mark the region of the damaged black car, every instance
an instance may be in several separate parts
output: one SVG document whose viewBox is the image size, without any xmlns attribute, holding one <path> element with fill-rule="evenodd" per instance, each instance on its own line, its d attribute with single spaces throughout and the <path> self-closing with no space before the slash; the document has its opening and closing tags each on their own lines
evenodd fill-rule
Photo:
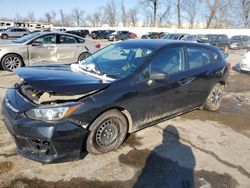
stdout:
<svg viewBox="0 0 250 188">
<path fill-rule="evenodd" d="M 78 159 L 83 153 L 101 154 L 117 149 L 124 141 L 127 134 L 157 123 L 193 109 L 202 108 L 212 111 L 218 110 L 222 100 L 222 91 L 227 82 L 230 66 L 216 47 L 195 43 L 160 40 L 131 40 L 117 43 L 107 46 L 84 60 L 68 65 L 56 65 L 38 66 L 19 68 L 14 71 L 22 80 L 8 90 L 3 102 L 2 107 L 5 123 L 17 146 L 17 153 L 24 157 L 44 163 L 58 162 Z"/>
</svg>

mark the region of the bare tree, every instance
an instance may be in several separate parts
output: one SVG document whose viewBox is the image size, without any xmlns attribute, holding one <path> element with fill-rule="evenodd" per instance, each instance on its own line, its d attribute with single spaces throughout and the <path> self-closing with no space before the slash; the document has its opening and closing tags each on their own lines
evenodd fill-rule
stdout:
<svg viewBox="0 0 250 188">
<path fill-rule="evenodd" d="M 164 27 L 169 26 L 169 25 L 171 22 L 171 6 L 170 4 L 166 4 L 164 10 L 160 13 L 162 14 L 159 14 L 158 26 L 160 27 Z"/>
<path fill-rule="evenodd" d="M 128 22 L 127 17 L 127 13 L 124 5 L 124 1 L 122 0 L 121 3 L 121 20 L 124 28 L 125 27 L 127 26 L 127 20 Z"/>
<path fill-rule="evenodd" d="M 26 17 L 28 21 L 34 22 L 36 19 L 34 15 L 34 12 L 30 11 L 29 13 L 28 11 L 27 17 Z"/>
<path fill-rule="evenodd" d="M 103 21 L 103 14 L 101 10 L 103 10 L 103 7 L 98 7 L 97 10 L 92 13 L 90 13 L 87 17 L 88 22 L 89 20 L 89 25 L 93 27 L 100 27 L 102 25 Z"/>
<path fill-rule="evenodd" d="M 59 11 L 60 16 L 60 20 L 61 26 L 66 26 L 64 27 L 70 26 L 70 23 L 68 15 L 65 13 L 64 12 L 61 8 Z"/>
<path fill-rule="evenodd" d="M 129 9 L 127 14 L 128 18 L 129 25 L 133 25 L 131 26 L 136 27 L 137 24 L 139 19 L 138 16 L 138 11 L 136 7 L 134 8 Z"/>
<path fill-rule="evenodd" d="M 204 5 L 205 5 L 207 10 L 206 9 L 207 14 L 205 15 L 206 19 L 206 28 L 214 27 L 219 28 L 226 25 L 224 24 L 229 21 L 228 17 L 230 17 L 229 10 L 230 7 L 233 1 L 234 0 L 205 0 Z"/>
<path fill-rule="evenodd" d="M 210 28 L 212 21 L 215 17 L 218 9 L 219 7 L 220 0 L 205 0 L 205 5 L 206 5 L 208 10 L 208 14 L 206 16 L 206 28 Z"/>
<path fill-rule="evenodd" d="M 19 13 L 16 13 L 14 20 L 17 21 L 22 21 L 23 19 L 20 15 Z"/>
<path fill-rule="evenodd" d="M 150 17 L 150 25 L 155 27 L 157 22 L 156 23 L 157 19 L 157 14 L 159 6 L 160 0 L 141 0 L 141 5 L 144 7 L 142 7 L 144 11 L 148 23 L 149 18 L 149 14 L 151 14 Z"/>
<path fill-rule="evenodd" d="M 78 26 L 81 26 L 79 25 L 84 24 L 84 16 L 85 12 L 84 11 L 79 9 L 80 8 L 74 8 L 71 13 L 72 18 L 74 23 Z"/>
<path fill-rule="evenodd" d="M 249 19 L 250 15 L 250 0 L 241 0 L 242 12 L 243 12 L 244 26 L 247 27 L 249 26 L 249 21 L 250 23 Z"/>
<path fill-rule="evenodd" d="M 111 1 L 108 1 L 104 9 L 105 11 L 106 19 L 107 23 L 110 27 L 114 27 L 117 26 L 118 22 L 117 7 L 114 0 L 109 0 Z"/>
<path fill-rule="evenodd" d="M 45 21 L 46 22 L 50 24 L 53 24 L 56 18 L 56 12 L 52 10 L 53 11 L 46 11 L 44 15 Z"/>
<path fill-rule="evenodd" d="M 180 0 L 177 0 L 176 6 L 177 10 L 177 14 L 178 24 L 178 28 L 181 28 L 181 9 Z"/>
<path fill-rule="evenodd" d="M 201 4 L 202 0 L 182 0 L 182 4 L 183 18 L 187 20 L 189 22 L 189 26 L 191 30 L 194 27 L 195 19 L 197 16 L 199 12 L 199 7 Z"/>
</svg>

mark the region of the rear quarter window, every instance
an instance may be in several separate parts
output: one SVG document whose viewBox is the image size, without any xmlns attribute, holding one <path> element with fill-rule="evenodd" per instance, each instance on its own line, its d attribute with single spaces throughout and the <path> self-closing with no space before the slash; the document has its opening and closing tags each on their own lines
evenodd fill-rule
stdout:
<svg viewBox="0 0 250 188">
<path fill-rule="evenodd" d="M 77 38 L 78 43 L 84 43 L 85 41 L 85 40 L 81 38 Z"/>
</svg>

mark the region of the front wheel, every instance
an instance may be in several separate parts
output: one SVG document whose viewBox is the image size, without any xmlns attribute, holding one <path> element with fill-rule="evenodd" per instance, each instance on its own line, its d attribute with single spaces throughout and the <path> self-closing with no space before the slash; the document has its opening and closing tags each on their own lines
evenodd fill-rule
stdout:
<svg viewBox="0 0 250 188">
<path fill-rule="evenodd" d="M 97 155 L 100 154 L 104 153 L 117 149 L 124 141 L 126 137 L 128 128 L 127 121 L 125 117 L 122 113 L 117 110 L 109 110 L 98 117 L 91 125 L 89 129 L 90 132 L 87 138 L 86 145 L 86 149 L 89 153 Z"/>
<path fill-rule="evenodd" d="M 8 39 L 8 35 L 6 34 L 2 34 L 1 38 L 4 39 Z"/>
<path fill-rule="evenodd" d="M 210 92 L 210 93 L 204 105 L 204 109 L 208 110 L 209 111 L 216 111 L 218 110 L 220 106 L 222 101 L 222 97 L 223 87 L 221 84 L 217 83 L 218 84 L 215 84 L 211 91 Z"/>
<path fill-rule="evenodd" d="M 8 55 L 7 55 L 2 59 L 1 64 L 2 68 L 7 71 L 12 71 L 17 68 L 22 67 L 24 65 L 23 61 L 21 57 L 15 54 L 10 54 Z"/>
</svg>

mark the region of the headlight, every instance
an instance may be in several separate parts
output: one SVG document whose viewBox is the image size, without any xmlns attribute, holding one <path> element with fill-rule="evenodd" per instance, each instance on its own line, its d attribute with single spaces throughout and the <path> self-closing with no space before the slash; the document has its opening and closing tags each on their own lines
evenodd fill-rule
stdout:
<svg viewBox="0 0 250 188">
<path fill-rule="evenodd" d="M 28 111 L 25 113 L 28 118 L 33 119 L 45 121 L 56 121 L 64 119 L 64 118 L 69 116 L 75 111 L 79 108 L 79 105 L 75 105 L 77 106 L 65 107 L 54 107 L 42 108 L 32 109 Z"/>
</svg>

